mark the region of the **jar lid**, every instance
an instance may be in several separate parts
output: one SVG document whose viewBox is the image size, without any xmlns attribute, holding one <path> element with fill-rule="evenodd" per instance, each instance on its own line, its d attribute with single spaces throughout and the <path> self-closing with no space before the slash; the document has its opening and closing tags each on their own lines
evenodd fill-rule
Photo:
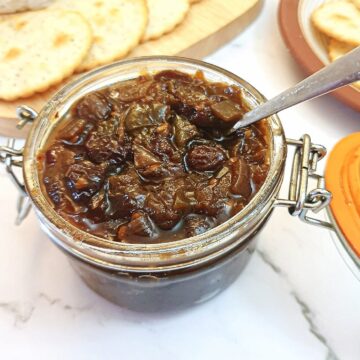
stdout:
<svg viewBox="0 0 360 360">
<path fill-rule="evenodd" d="M 333 217 L 347 242 L 355 254 L 360 258 L 360 132 L 349 135 L 340 141 L 334 148 L 330 154 L 328 159 L 325 173 L 326 187 L 332 192 L 333 196 L 330 206 Z"/>
</svg>

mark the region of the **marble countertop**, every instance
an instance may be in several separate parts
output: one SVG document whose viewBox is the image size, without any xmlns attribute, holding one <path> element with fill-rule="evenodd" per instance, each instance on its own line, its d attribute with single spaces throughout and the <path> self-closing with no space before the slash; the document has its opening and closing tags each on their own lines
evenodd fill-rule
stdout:
<svg viewBox="0 0 360 360">
<path fill-rule="evenodd" d="M 0 175 L 1 200 L 0 205 L 0 359 L 127 359 L 217 359 L 274 359 L 349 360 L 360 359 L 360 313 L 358 309 L 360 302 L 360 284 L 341 258 L 328 231 L 310 226 L 290 217 L 285 209 L 276 209 L 259 239 L 257 251 L 243 273 L 229 289 L 208 303 L 177 314 L 169 315 L 146 315 L 129 312 L 108 302 L 88 289 L 71 268 L 66 258 L 42 233 L 33 212 L 19 227 L 14 225 L 17 192 L 1 168 Z M 240 75 L 269 97 L 301 80 L 304 76 L 285 47 L 277 26 L 277 1 L 267 0 L 262 13 L 246 31 L 206 60 Z M 288 137 L 298 138 L 305 132 L 311 134 L 313 140 L 330 148 L 341 138 L 360 129 L 359 114 L 327 96 L 282 112 L 281 118 Z"/>
</svg>

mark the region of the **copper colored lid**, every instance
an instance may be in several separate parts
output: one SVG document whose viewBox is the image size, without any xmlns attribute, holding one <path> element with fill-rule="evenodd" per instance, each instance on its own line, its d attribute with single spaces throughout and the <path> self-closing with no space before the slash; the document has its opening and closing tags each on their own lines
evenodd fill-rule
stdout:
<svg viewBox="0 0 360 360">
<path fill-rule="evenodd" d="M 278 19 L 282 36 L 287 46 L 294 57 L 299 64 L 305 71 L 309 75 L 321 69 L 324 65 L 308 44 L 302 32 L 299 22 L 299 0 L 280 0 Z M 360 92 L 349 86 L 344 87 L 331 93 L 336 98 L 350 106 L 355 110 L 360 111 Z"/>
</svg>

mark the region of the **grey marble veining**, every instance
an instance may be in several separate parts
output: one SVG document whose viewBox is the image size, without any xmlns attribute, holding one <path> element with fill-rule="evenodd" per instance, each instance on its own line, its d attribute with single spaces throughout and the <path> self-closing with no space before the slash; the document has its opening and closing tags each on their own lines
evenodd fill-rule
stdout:
<svg viewBox="0 0 360 360">
<path fill-rule="evenodd" d="M 290 294 L 294 299 L 299 306 L 299 309 L 307 322 L 309 326 L 309 330 L 321 344 L 323 344 L 327 351 L 326 360 L 339 360 L 338 356 L 334 352 L 324 335 L 321 334 L 320 331 L 315 323 L 314 315 L 308 304 L 303 300 L 301 298 L 299 294 L 297 294 L 295 290 L 291 290 Z M 280 276 L 289 284 L 290 288 L 292 287 L 285 273 L 281 270 L 279 266 L 274 263 L 271 259 L 268 254 L 258 249 L 257 248 L 256 252 L 259 256 L 274 272 Z"/>
</svg>

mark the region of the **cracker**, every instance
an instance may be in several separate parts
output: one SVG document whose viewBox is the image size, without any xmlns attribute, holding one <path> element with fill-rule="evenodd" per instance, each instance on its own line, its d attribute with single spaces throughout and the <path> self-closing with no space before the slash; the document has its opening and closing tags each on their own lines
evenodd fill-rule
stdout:
<svg viewBox="0 0 360 360">
<path fill-rule="evenodd" d="M 353 87 L 355 87 L 359 92 L 360 90 L 360 81 L 358 81 L 350 85 Z"/>
<path fill-rule="evenodd" d="M 312 22 L 316 28 L 325 34 L 339 41 L 345 42 L 355 46 L 360 45 L 360 10 L 352 3 L 344 1 L 339 1 L 335 2 L 327 2 L 315 10 L 312 15 Z"/>
<path fill-rule="evenodd" d="M 328 54 L 331 61 L 334 61 L 340 57 L 344 55 L 356 47 L 347 43 L 341 42 L 335 39 L 330 39 L 328 45 Z"/>
<path fill-rule="evenodd" d="M 360 0 L 349 0 L 359 9 L 360 9 Z"/>
<path fill-rule="evenodd" d="M 149 13 L 149 18 L 145 33 L 142 39 L 144 41 L 158 38 L 162 35 L 170 31 L 183 21 L 189 9 L 189 0 L 147 0 L 148 11 Z"/>
<path fill-rule="evenodd" d="M 78 13 L 67 11 L 59 11 L 42 10 L 24 13 L 2 16 L 0 23 L 0 98 L 6 100 L 13 100 L 17 98 L 30 96 L 35 93 L 44 91 L 51 86 L 60 82 L 65 78 L 71 75 L 84 58 L 90 47 L 92 39 L 91 29 L 88 24 Z"/>
<path fill-rule="evenodd" d="M 328 45 L 328 52 L 329 58 L 332 62 L 333 61 L 337 60 L 339 57 L 343 56 L 347 53 L 355 48 L 355 46 L 347 44 L 347 43 L 340 42 L 334 39 L 330 39 Z M 353 83 L 350 85 L 360 90 L 360 81 L 358 81 Z"/>
<path fill-rule="evenodd" d="M 59 0 L 51 7 L 77 11 L 88 20 L 92 28 L 94 37 L 94 41 L 89 53 L 81 65 L 77 69 L 79 72 L 88 70 L 124 57 L 138 44 L 145 30 L 147 19 L 147 10 L 145 0 Z"/>
<path fill-rule="evenodd" d="M 15 12 L 27 10 L 31 10 L 43 8 L 49 5 L 54 0 L 0 0 L 0 14 L 12 13 Z"/>
</svg>

